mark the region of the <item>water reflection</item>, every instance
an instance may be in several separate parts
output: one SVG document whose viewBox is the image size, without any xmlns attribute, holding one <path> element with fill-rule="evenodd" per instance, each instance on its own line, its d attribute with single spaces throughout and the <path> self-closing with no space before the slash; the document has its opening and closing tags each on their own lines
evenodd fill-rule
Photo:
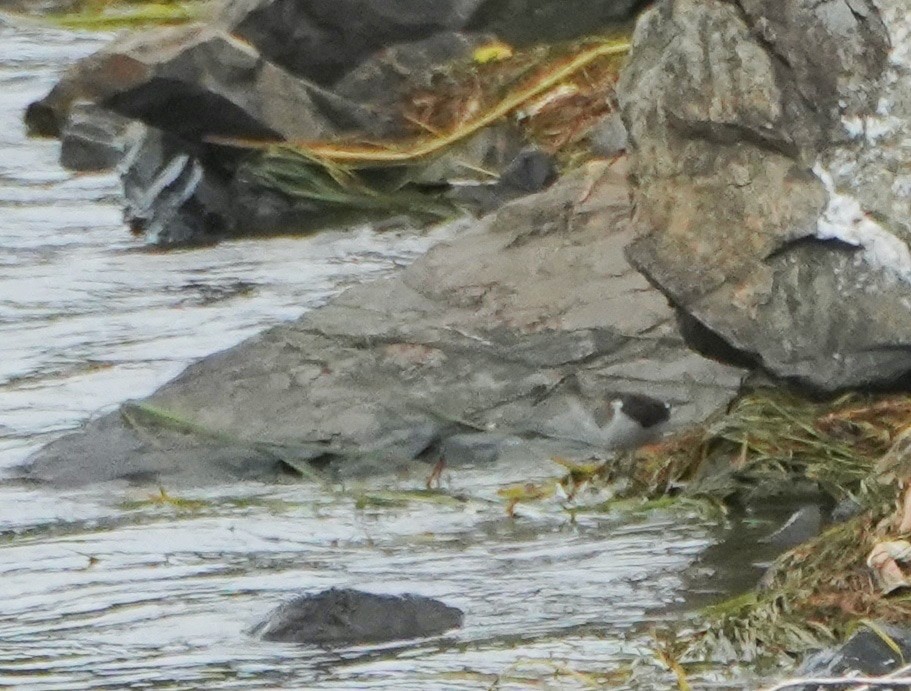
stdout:
<svg viewBox="0 0 911 691">
<path fill-rule="evenodd" d="M 19 522 L 4 518 L 1 578 L 8 596 L 0 609 L 0 684 L 53 689 L 55 675 L 62 684 L 123 686 L 137 680 L 231 689 L 266 683 L 325 688 L 457 688 L 450 676 L 470 669 L 475 689 L 478 675 L 500 674 L 519 658 L 560 656 L 578 665 L 604 669 L 636 653 L 623 644 L 624 631 L 636 628 L 651 607 L 676 598 L 678 569 L 704 547 L 704 540 L 692 537 L 694 526 L 659 517 L 633 526 L 595 517 L 572 524 L 558 509 L 529 523 L 506 520 L 502 508 L 487 500 L 497 487 L 467 471 L 461 478 L 477 497 L 462 506 L 419 505 L 374 511 L 356 509 L 353 494 L 299 486 L 278 489 L 252 485 L 233 487 L 230 500 L 217 490 L 196 495 L 209 503 L 191 512 L 150 503 L 128 509 L 101 500 L 101 493 L 82 493 L 53 498 L 37 490 L 3 493 L 3 504 L 24 511 Z M 290 592 L 346 585 L 389 593 L 411 591 L 440 598 L 466 610 L 466 628 L 444 640 L 331 652 L 262 643 L 248 638 L 246 630 Z M 150 490 L 120 489 L 105 494 L 145 498 Z M 32 677 L 39 669 L 49 672 L 47 678 Z"/>
</svg>

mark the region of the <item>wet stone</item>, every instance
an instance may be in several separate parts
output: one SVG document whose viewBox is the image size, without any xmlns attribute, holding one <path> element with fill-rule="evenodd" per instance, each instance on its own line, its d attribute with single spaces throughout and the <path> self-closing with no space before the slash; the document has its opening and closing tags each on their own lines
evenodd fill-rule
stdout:
<svg viewBox="0 0 911 691">
<path fill-rule="evenodd" d="M 622 154 L 626 151 L 628 144 L 628 133 L 619 113 L 612 113 L 601 119 L 593 128 L 587 136 L 590 150 L 594 155 L 609 158 Z"/>
<path fill-rule="evenodd" d="M 879 633 L 869 628 L 863 628 L 859 630 L 840 646 L 813 654 L 802 664 L 797 673 L 798 676 L 812 676 L 839 677 L 859 674 L 876 676 L 886 674 L 898 668 L 911 654 L 911 629 L 878 622 L 876 627 L 888 636 L 888 641 Z M 799 691 L 815 691 L 819 687 L 814 684 L 792 687 Z"/>
<path fill-rule="evenodd" d="M 252 633 L 268 641 L 326 645 L 339 645 L 371 643 L 418 638 L 438 635 L 462 625 L 463 611 L 434 599 L 412 594 L 398 596 L 373 594 L 350 589 L 333 589 L 319 593 L 304 595 L 277 608 L 261 623 L 252 629 Z"/>
<path fill-rule="evenodd" d="M 129 119 L 90 103 L 77 103 L 72 109 L 61 133 L 61 145 L 60 162 L 63 167 L 71 170 L 89 172 L 113 169 L 121 160 L 134 138 L 138 138 L 143 128 Z"/>
<path fill-rule="evenodd" d="M 801 508 L 793 513 L 783 525 L 761 541 L 786 549 L 803 543 L 820 534 L 824 524 L 824 518 L 822 508 L 817 505 L 809 505 Z"/>
<path fill-rule="evenodd" d="M 832 523 L 841 523 L 852 519 L 859 515 L 864 511 L 864 507 L 856 500 L 849 497 L 838 502 L 833 509 L 830 516 Z"/>
</svg>

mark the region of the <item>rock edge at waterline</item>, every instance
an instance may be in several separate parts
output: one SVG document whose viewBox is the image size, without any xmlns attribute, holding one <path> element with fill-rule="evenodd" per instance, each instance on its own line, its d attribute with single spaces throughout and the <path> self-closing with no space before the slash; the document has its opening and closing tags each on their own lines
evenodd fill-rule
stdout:
<svg viewBox="0 0 911 691">
<path fill-rule="evenodd" d="M 586 443 L 593 408 L 610 392 L 644 393 L 671 403 L 676 426 L 699 421 L 729 401 L 737 392 L 744 371 L 706 359 L 688 349 L 679 335 L 674 313 L 661 294 L 628 265 L 623 252 L 631 237 L 625 164 L 593 163 L 567 176 L 548 190 L 512 203 L 447 241 L 392 278 L 352 288 L 322 308 L 202 360 L 141 403 L 125 405 L 41 449 L 28 461 L 27 476 L 65 486 L 118 479 L 205 484 L 247 478 L 269 479 L 311 460 L 334 469 L 392 470 L 396 463 L 416 459 L 435 460 L 448 437 L 470 433 L 490 434 L 514 451 L 538 440 L 598 452 Z M 490 460 L 490 445 L 479 444 Z"/>
</svg>

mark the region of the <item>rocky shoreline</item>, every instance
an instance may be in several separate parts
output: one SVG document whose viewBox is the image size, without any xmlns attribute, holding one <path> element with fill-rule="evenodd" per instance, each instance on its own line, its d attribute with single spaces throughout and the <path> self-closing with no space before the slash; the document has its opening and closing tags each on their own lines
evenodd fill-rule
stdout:
<svg viewBox="0 0 911 691">
<path fill-rule="evenodd" d="M 484 432 L 493 437 L 561 439 L 592 453 L 581 435 L 584 421 L 567 413 L 577 404 L 590 409 L 611 390 L 648 394 L 673 404 L 675 426 L 700 421 L 736 396 L 744 371 L 708 359 L 689 350 L 677 332 L 675 316 L 661 295 L 624 261 L 622 249 L 631 238 L 625 166 L 619 163 L 594 163 L 566 177 L 546 192 L 510 204 L 474 228 L 462 230 L 393 279 L 348 290 L 328 305 L 195 365 L 143 403 L 209 433 L 194 435 L 117 411 L 91 422 L 86 429 L 52 443 L 31 460 L 28 477 L 68 484 L 137 476 L 168 481 L 191 477 L 228 480 L 240 477 L 272 477 L 281 470 L 275 454 L 291 466 L 301 462 L 345 466 L 358 459 L 378 466 L 418 458 L 434 463 L 449 436 Z M 255 454 L 250 447 L 265 444 L 270 451 Z"/>
<path fill-rule="evenodd" d="M 619 105 L 624 128 L 614 115 L 601 122 L 609 144 L 590 138 L 588 155 L 554 175 L 561 151 L 534 148 L 513 133 L 484 127 L 471 161 L 447 154 L 390 182 L 397 165 L 371 169 L 385 193 L 404 189 L 481 214 L 451 222 L 444 241 L 392 279 L 351 289 L 330 304 L 202 361 L 143 401 L 132 402 L 39 450 L 23 471 L 26 478 L 66 486 L 114 480 L 203 484 L 316 472 L 335 477 L 389 471 L 399 464 L 492 463 L 501 457 L 558 452 L 572 459 L 612 458 L 588 436 L 596 408 L 613 393 L 643 394 L 671 404 L 676 430 L 702 423 L 742 394 L 744 382 L 770 384 L 819 398 L 848 392 L 907 391 L 911 383 L 911 202 L 907 171 L 911 149 L 902 133 L 911 121 L 911 67 L 908 20 L 900 0 L 836 0 L 813 2 L 662 0 L 640 14 L 618 87 L 602 97 Z M 523 3 L 451 0 L 426 15 L 404 0 L 374 16 L 375 3 L 229 1 L 212 23 L 126 37 L 76 66 L 25 118 L 34 132 L 83 143 L 104 159 L 70 154 L 80 166 L 108 165 L 121 154 L 129 222 L 162 246 L 192 245 L 228 236 L 308 231 L 327 216 L 325 205 L 275 189 L 251 172 L 252 152 L 270 144 L 357 137 L 388 139 L 403 133 L 395 102 L 415 84 L 432 85 L 453 61 L 466 60 L 492 41 L 517 44 L 578 38 L 581 31 L 631 17 L 644 3 L 586 3 L 589 20 L 547 23 L 558 3 L 538 2 L 528 26 L 504 21 Z M 467 168 L 484 174 L 469 181 L 473 193 L 455 195 Z M 535 97 L 554 97 L 560 82 Z M 321 159 L 318 174 L 334 168 Z"/>
</svg>

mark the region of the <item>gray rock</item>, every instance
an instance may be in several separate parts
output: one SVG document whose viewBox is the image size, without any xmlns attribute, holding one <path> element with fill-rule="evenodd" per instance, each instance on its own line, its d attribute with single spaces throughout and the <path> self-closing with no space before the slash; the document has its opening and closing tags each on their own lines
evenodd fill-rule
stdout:
<svg viewBox="0 0 911 691">
<path fill-rule="evenodd" d="M 518 45 L 567 40 L 583 36 L 597 34 L 608 26 L 627 19 L 650 0 L 486 0 L 467 24 L 467 29 L 494 32 L 505 41 Z"/>
<path fill-rule="evenodd" d="M 590 150 L 594 155 L 609 158 L 624 153 L 628 146 L 628 137 L 626 128 L 619 113 L 611 113 L 596 123 L 586 138 Z"/>
<path fill-rule="evenodd" d="M 899 168 L 911 162 L 911 150 L 897 132 L 911 123 L 910 69 L 894 62 L 907 52 L 908 36 L 901 29 L 906 5 L 897 0 L 880 2 L 881 15 L 867 0 L 780 3 L 775 0 L 741 0 L 733 4 L 675 0 L 658 4 L 641 17 L 634 36 L 632 56 L 619 86 L 623 117 L 629 130 L 637 238 L 627 252 L 632 263 L 705 333 L 712 333 L 745 359 L 757 363 L 774 376 L 826 393 L 853 387 L 893 387 L 911 372 L 911 254 L 908 250 L 911 208 Z M 885 155 L 851 130 L 859 123 L 878 128 L 890 144 Z M 888 116 L 876 113 L 881 103 L 895 104 Z M 890 63 L 890 32 L 896 41 Z"/>
<path fill-rule="evenodd" d="M 838 502 L 831 511 L 831 519 L 832 523 L 841 523 L 852 519 L 864 512 L 865 507 L 854 498 L 848 497 Z"/>
<path fill-rule="evenodd" d="M 354 645 L 436 636 L 462 626 L 463 611 L 434 599 L 412 594 L 397 596 L 372 594 L 350 589 L 333 589 L 319 593 L 302 596 L 278 608 L 252 630 L 253 634 L 270 641 L 327 646 Z"/>
<path fill-rule="evenodd" d="M 494 128 L 487 128 L 471 139 L 478 140 L 481 146 L 473 145 L 475 164 L 457 150 L 445 155 L 440 163 L 446 165 L 435 165 L 429 170 L 421 173 L 423 179 L 433 174 L 442 182 L 446 177 L 447 169 L 451 171 L 449 179 L 452 183 L 445 196 L 465 209 L 482 216 L 510 202 L 532 193 L 541 191 L 552 185 L 559 175 L 556 161 L 552 155 L 535 147 L 525 147 L 518 151 L 514 145 L 519 143 L 515 136 L 505 139 L 505 147 L 495 139 Z M 464 178 L 460 175 L 452 174 L 466 169 L 470 172 L 473 168 L 500 174 L 496 180 Z M 484 141 L 491 141 L 492 145 L 484 147 Z M 514 153 L 507 159 L 507 153 Z"/>
<path fill-rule="evenodd" d="M 142 127 L 138 123 L 105 109 L 90 103 L 76 103 L 71 109 L 66 123 L 61 133 L 61 148 L 60 161 L 62 166 L 71 170 L 87 172 L 109 170 L 117 166 L 132 142 L 141 136 Z"/>
<path fill-rule="evenodd" d="M 143 136 L 134 143 L 121 162 L 121 177 L 124 193 L 124 215 L 133 232 L 144 234 L 148 242 L 162 246 L 180 246 L 206 244 L 217 240 L 228 232 L 232 202 L 227 181 L 202 164 L 199 158 L 187 152 L 187 145 L 173 136 L 152 128 L 147 128 Z"/>
<path fill-rule="evenodd" d="M 329 87 L 381 49 L 403 43 L 421 41 L 442 33 L 463 31 L 496 34 L 509 42 L 526 43 L 561 40 L 596 33 L 608 24 L 628 19 L 643 2 L 639 0 L 439 0 L 429 3 L 425 0 L 385 0 L 381 3 L 368 0 L 233 0 L 224 7 L 219 20 L 230 32 L 252 44 L 269 60 L 293 73 Z"/>
<path fill-rule="evenodd" d="M 863 675 L 876 676 L 884 675 L 899 668 L 911 654 L 911 629 L 894 625 L 884 622 L 876 622 L 877 630 L 866 627 L 862 627 L 840 646 L 815 653 L 808 657 L 799 668 L 796 674 L 801 677 L 839 677 Z M 814 684 L 792 687 L 801 691 L 818 691 L 821 687 Z M 906 685 L 887 686 L 877 686 L 878 689 L 891 689 L 895 691 L 906 689 Z M 884 632 L 891 640 L 887 642 L 879 632 Z M 893 649 L 893 645 L 897 646 L 898 650 Z"/>
<path fill-rule="evenodd" d="M 219 20 L 230 32 L 253 45 L 269 60 L 295 74 L 325 86 L 330 86 L 381 48 L 408 42 L 420 41 L 442 32 L 459 31 L 484 0 L 440 0 L 429 4 L 423 0 L 386 0 L 380 4 L 367 0 L 230 0 L 223 9 Z"/>
<path fill-rule="evenodd" d="M 525 194 L 540 191 L 548 187 L 557 179 L 558 173 L 556 162 L 553 155 L 549 153 L 534 147 L 524 149 L 519 153 L 501 174 L 499 181 L 503 186 Z"/>
<path fill-rule="evenodd" d="M 267 61 L 248 44 L 216 28 L 193 26 L 159 29 L 126 36 L 76 64 L 44 99 L 30 105 L 25 121 L 36 133 L 57 135 L 74 101 L 87 100 L 192 142 L 210 136 L 280 139 L 326 138 L 346 127 L 359 127 L 369 121 L 369 113 L 331 93 L 290 74 Z"/>
<path fill-rule="evenodd" d="M 468 34 L 451 31 L 445 31 L 423 39 L 382 47 L 357 66 L 346 73 L 332 88 L 335 93 L 352 101 L 368 103 L 380 113 L 388 113 L 391 120 L 389 127 L 390 135 L 400 133 L 402 129 L 399 113 L 403 97 L 408 91 L 431 88 L 441 69 L 458 60 L 467 59 L 478 46 L 493 40 L 493 36 L 486 34 Z"/>
<path fill-rule="evenodd" d="M 771 534 L 760 541 L 774 545 L 784 550 L 797 546 L 815 537 L 821 533 L 824 525 L 824 515 L 821 507 L 815 504 L 802 507 L 793 513 L 784 524 Z"/>
<path fill-rule="evenodd" d="M 672 308 L 625 260 L 622 250 L 632 237 L 625 169 L 621 160 L 612 167 L 603 162 L 583 168 L 543 192 L 508 205 L 450 241 L 442 242 L 416 263 L 392 279 L 352 288 L 324 307 L 195 364 L 144 402 L 191 423 L 194 434 L 119 411 L 89 422 L 84 429 L 53 442 L 31 458 L 27 472 L 32 478 L 69 486 L 127 476 L 199 483 L 221 474 L 223 481 L 258 473 L 267 480 L 296 460 L 319 457 L 331 467 L 366 458 L 380 461 L 429 455 L 450 436 L 478 432 L 548 434 L 529 424 L 539 406 L 571 380 L 582 405 L 597 405 L 605 391 L 649 394 L 674 405 L 673 425 L 701 421 L 736 395 L 743 371 L 708 360 L 687 349 L 677 331 Z"/>
<path fill-rule="evenodd" d="M 278 191 L 265 186 L 259 178 L 245 165 L 241 165 L 230 182 L 231 196 L 230 225 L 243 230 L 245 235 L 272 235 L 309 232 L 319 226 L 318 218 L 325 222 L 329 221 L 326 207 L 308 199 L 294 199 Z M 338 226 L 344 226 L 343 220 Z"/>
</svg>

